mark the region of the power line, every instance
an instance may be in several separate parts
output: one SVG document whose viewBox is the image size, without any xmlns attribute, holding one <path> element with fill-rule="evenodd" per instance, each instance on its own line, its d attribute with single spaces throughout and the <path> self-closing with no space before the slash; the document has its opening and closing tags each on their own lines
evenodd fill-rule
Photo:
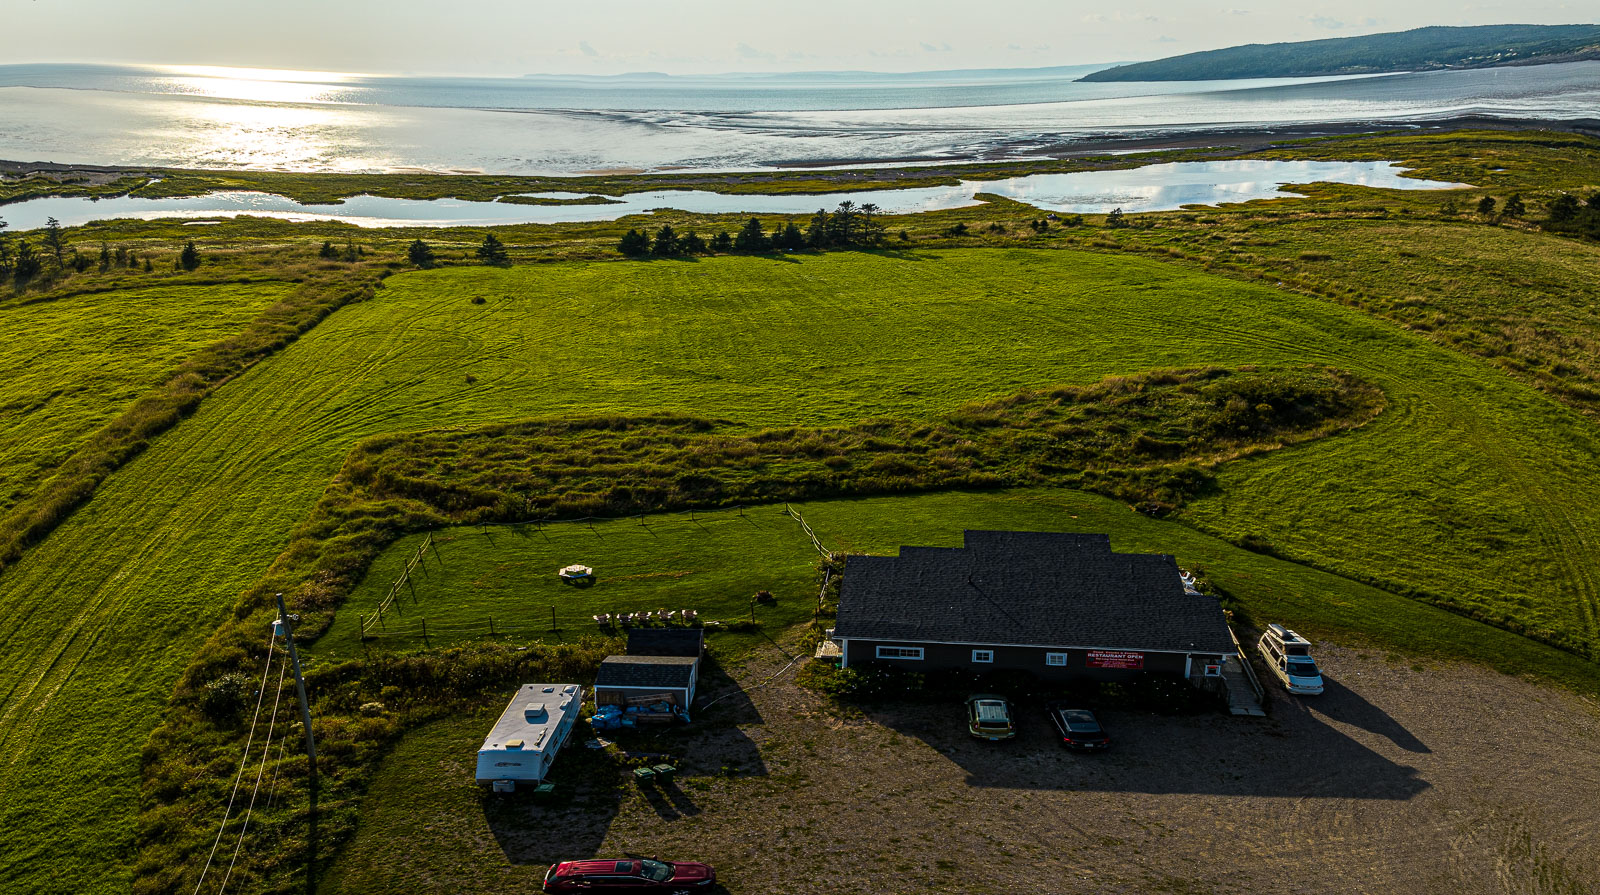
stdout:
<svg viewBox="0 0 1600 895">
<path fill-rule="evenodd" d="M 225 892 L 235 866 L 244 841 L 253 809 L 265 770 L 275 728 L 276 719 L 283 689 L 283 683 L 288 664 L 287 660 L 280 662 L 280 676 L 278 681 L 272 713 L 269 719 L 269 726 L 257 775 L 252 790 L 251 796 L 244 814 L 236 847 L 221 885 L 218 890 L 218 895 Z"/>
<path fill-rule="evenodd" d="M 212 862 L 229 818 L 249 756 L 265 693 L 265 684 L 269 674 L 271 661 L 275 648 L 275 638 L 269 635 L 269 648 L 263 670 L 263 676 L 258 689 L 258 699 L 247 740 L 241 757 L 241 761 L 217 835 L 192 894 L 197 895 Z"/>
</svg>

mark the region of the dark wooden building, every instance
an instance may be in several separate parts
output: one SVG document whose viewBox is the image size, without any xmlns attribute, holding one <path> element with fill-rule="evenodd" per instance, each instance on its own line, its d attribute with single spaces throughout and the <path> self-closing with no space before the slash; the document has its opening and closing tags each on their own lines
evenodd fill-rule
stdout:
<svg viewBox="0 0 1600 895">
<path fill-rule="evenodd" d="M 1046 679 L 1125 679 L 1141 671 L 1165 672 L 1196 679 L 1220 676 L 1222 657 L 1236 650 L 1221 608 L 1215 598 L 1186 592 L 1173 556 L 1113 553 L 1108 534 L 967 531 L 961 548 L 902 547 L 897 557 L 850 555 L 846 562 L 833 638 L 840 646 L 842 666 L 878 663 L 911 669 L 1025 670 Z"/>
<path fill-rule="evenodd" d="M 610 656 L 602 661 L 595 680 L 596 705 L 630 706 L 667 702 L 681 710 L 688 710 L 693 703 L 698 674 L 699 658 L 676 656 Z"/>
<path fill-rule="evenodd" d="M 704 650 L 704 629 L 697 627 L 653 628 L 636 627 L 628 630 L 626 654 L 632 656 L 676 656 L 700 658 Z"/>
</svg>

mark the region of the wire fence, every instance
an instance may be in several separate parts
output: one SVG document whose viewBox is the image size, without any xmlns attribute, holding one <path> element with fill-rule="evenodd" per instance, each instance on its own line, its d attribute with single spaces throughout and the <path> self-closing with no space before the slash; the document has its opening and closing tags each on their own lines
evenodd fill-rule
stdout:
<svg viewBox="0 0 1600 895">
<path fill-rule="evenodd" d="M 403 594 L 410 593 L 413 603 L 419 602 L 415 573 L 419 569 L 427 573 L 427 555 L 431 549 L 435 561 L 442 567 L 445 563 L 432 533 L 427 534 L 373 611 L 359 616 L 357 638 L 359 642 L 407 639 L 418 639 L 428 646 L 435 637 L 449 640 L 518 635 L 559 633 L 575 630 L 591 630 L 598 633 L 611 633 L 631 627 L 701 627 L 711 630 L 748 624 L 745 620 L 700 619 L 696 610 L 676 610 L 670 619 L 659 617 L 659 611 L 612 613 L 600 617 L 561 612 L 557 606 L 550 605 L 548 620 L 542 612 L 534 622 L 528 614 L 519 614 L 514 618 L 487 616 L 466 620 L 456 616 L 444 620 L 401 612 Z M 534 527 L 583 525 L 636 519 L 648 528 L 650 519 L 685 517 L 698 524 L 707 511 L 689 510 L 638 516 L 593 516 L 557 521 L 538 519 L 516 522 L 485 523 L 474 526 L 481 531 L 497 527 Z M 779 513 L 796 521 L 814 548 L 826 559 L 835 559 L 799 511 L 786 502 Z M 828 568 L 817 598 L 819 615 L 833 570 Z M 716 513 L 731 511 L 744 518 L 752 507 L 740 505 L 718 509 Z M 755 623 L 753 602 L 749 623 Z"/>
<path fill-rule="evenodd" d="M 824 558 L 833 561 L 837 555 L 827 549 L 800 513 L 796 511 L 786 502 L 784 506 L 784 512 L 797 521 L 814 546 Z"/>
<path fill-rule="evenodd" d="M 434 543 L 433 534 L 429 532 L 415 554 L 409 558 L 402 572 L 392 584 L 387 594 L 370 616 L 364 615 L 360 617 L 361 637 L 365 639 L 369 626 L 376 625 L 382 628 L 385 613 L 394 608 L 402 587 L 408 588 L 415 603 L 416 597 L 415 585 L 411 580 L 412 572 L 421 565 L 426 573 L 425 559 L 426 553 L 431 547 L 442 566 L 442 560 Z"/>
</svg>

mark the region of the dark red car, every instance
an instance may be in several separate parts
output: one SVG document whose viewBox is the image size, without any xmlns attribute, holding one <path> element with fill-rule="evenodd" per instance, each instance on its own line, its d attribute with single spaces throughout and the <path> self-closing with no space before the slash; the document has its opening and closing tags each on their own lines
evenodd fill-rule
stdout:
<svg viewBox="0 0 1600 895">
<path fill-rule="evenodd" d="M 709 865 L 693 862 L 667 862 L 645 857 L 640 859 L 592 860 L 565 861 L 549 867 L 543 881 L 543 891 L 552 893 L 604 891 L 686 892 L 707 889 L 715 883 L 715 872 Z"/>
</svg>

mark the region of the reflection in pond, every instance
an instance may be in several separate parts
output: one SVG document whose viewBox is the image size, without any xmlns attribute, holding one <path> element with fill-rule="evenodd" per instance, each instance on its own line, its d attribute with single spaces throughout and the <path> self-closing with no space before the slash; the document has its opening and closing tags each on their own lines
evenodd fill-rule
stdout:
<svg viewBox="0 0 1600 895">
<path fill-rule="evenodd" d="M 68 227 L 118 217 L 146 219 L 251 215 L 292 220 L 338 220 L 364 227 L 435 227 L 607 221 L 664 208 L 696 213 L 802 214 L 835 206 L 843 200 L 875 204 L 883 213 L 902 214 L 978 205 L 977 193 L 997 194 L 1053 212 L 1102 213 L 1119 207 L 1128 212 L 1157 211 L 1298 195 L 1281 189 L 1282 185 L 1329 182 L 1393 189 L 1449 189 L 1463 185 L 1403 177 L 1404 169 L 1387 162 L 1237 160 L 1156 164 L 1132 169 L 1032 175 L 991 181 L 963 181 L 959 185 L 801 195 L 725 194 L 700 190 L 659 190 L 606 198 L 585 193 L 528 193 L 525 198 L 554 204 L 526 204 L 516 201 L 478 202 L 455 199 L 417 200 L 357 195 L 337 205 L 304 205 L 286 197 L 258 192 L 218 192 L 196 197 L 153 199 L 126 197 L 108 199 L 54 198 L 37 199 L 5 207 L 3 216 L 15 230 L 36 229 L 52 216 Z"/>
</svg>

